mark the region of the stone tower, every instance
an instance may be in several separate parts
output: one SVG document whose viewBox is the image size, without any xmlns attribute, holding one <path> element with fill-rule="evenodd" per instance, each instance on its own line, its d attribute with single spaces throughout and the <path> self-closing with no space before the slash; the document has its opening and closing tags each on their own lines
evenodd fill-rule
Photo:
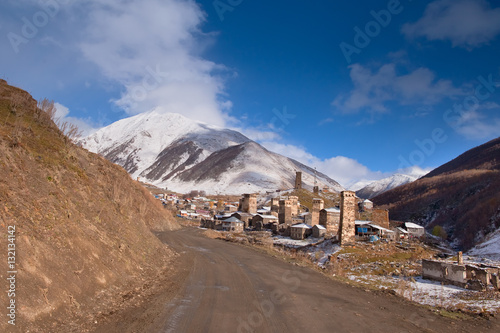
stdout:
<svg viewBox="0 0 500 333">
<path fill-rule="evenodd" d="M 292 223 L 292 209 L 291 200 L 280 200 L 279 205 L 279 211 L 278 216 L 279 222 L 280 224 L 291 225 Z"/>
<path fill-rule="evenodd" d="M 293 217 L 294 217 L 298 215 L 298 197 L 296 196 L 289 196 L 288 198 L 291 202 L 291 213 Z"/>
<path fill-rule="evenodd" d="M 324 202 L 322 199 L 314 198 L 312 202 L 311 220 L 311 224 L 312 226 L 320 224 L 319 223 L 319 221 L 320 209 L 321 211 L 324 207 Z"/>
<path fill-rule="evenodd" d="M 356 199 L 355 192 L 349 191 L 341 191 L 341 198 L 339 234 L 339 240 L 341 246 L 353 244 L 355 241 L 355 221 Z"/>
<path fill-rule="evenodd" d="M 302 189 L 302 172 L 298 171 L 296 173 L 295 185 L 295 189 L 297 190 Z"/>
<path fill-rule="evenodd" d="M 257 194 L 244 194 L 242 200 L 241 204 L 241 208 L 242 212 L 253 214 L 257 214 Z"/>
<path fill-rule="evenodd" d="M 278 198 L 272 198 L 271 201 L 271 211 L 273 212 L 277 212 L 275 213 L 279 212 L 279 203 L 280 199 Z"/>
</svg>

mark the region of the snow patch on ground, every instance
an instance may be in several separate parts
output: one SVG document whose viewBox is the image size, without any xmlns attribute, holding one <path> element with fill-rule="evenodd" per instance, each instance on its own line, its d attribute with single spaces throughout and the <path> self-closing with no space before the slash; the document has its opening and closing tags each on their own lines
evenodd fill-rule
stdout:
<svg viewBox="0 0 500 333">
<path fill-rule="evenodd" d="M 485 312 L 492 312 L 490 313 L 500 312 L 500 301 L 480 292 L 472 291 L 452 285 L 443 285 L 439 282 L 424 279 L 421 277 L 407 278 L 367 275 L 361 276 L 350 274 L 347 277 L 351 280 L 359 283 L 379 287 L 377 288 L 394 290 L 399 295 L 411 301 L 424 305 L 440 307 L 451 310 L 466 309 L 476 313 Z"/>
<path fill-rule="evenodd" d="M 500 261 L 500 229 L 493 233 L 488 236 L 485 241 L 475 247 L 468 252 L 467 255 L 485 257 L 494 260 Z"/>
<path fill-rule="evenodd" d="M 325 267 L 325 264 L 329 262 L 331 256 L 341 250 L 341 246 L 331 240 L 326 240 L 316 246 L 311 247 L 308 252 L 308 253 L 312 260 L 316 262 L 320 267 Z"/>
<path fill-rule="evenodd" d="M 310 237 L 306 239 L 302 240 L 295 240 L 288 237 L 279 236 L 275 236 L 274 238 L 273 236 L 273 244 L 276 245 L 280 245 L 292 248 L 298 248 L 306 246 L 317 243 L 322 239 L 318 238 L 314 238 Z"/>
</svg>

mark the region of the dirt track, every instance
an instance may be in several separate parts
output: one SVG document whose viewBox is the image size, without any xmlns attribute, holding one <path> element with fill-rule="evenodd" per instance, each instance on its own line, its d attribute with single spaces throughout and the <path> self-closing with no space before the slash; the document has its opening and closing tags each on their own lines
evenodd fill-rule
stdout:
<svg viewBox="0 0 500 333">
<path fill-rule="evenodd" d="M 315 271 L 283 262 L 253 249 L 203 237 L 197 229 L 185 229 L 174 232 L 160 234 L 160 239 L 182 254 L 177 262 L 182 265 L 168 293 L 144 305 L 144 309 L 136 309 L 127 315 L 122 315 L 118 323 L 112 323 L 100 328 L 97 332 L 253 332 L 461 332 L 500 332 L 499 320 L 474 319 L 465 321 L 448 319 L 389 294 L 369 292 L 333 281 Z"/>
</svg>

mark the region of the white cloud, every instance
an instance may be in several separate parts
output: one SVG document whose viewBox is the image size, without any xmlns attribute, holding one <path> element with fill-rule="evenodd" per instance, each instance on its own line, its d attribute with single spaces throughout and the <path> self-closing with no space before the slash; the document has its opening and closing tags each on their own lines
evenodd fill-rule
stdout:
<svg viewBox="0 0 500 333">
<path fill-rule="evenodd" d="M 491 118 L 475 110 L 469 110 L 471 111 L 466 111 L 461 114 L 454 123 L 450 124 L 456 132 L 462 135 L 468 139 L 477 140 L 482 140 L 495 138 L 500 136 L 500 118 Z"/>
<path fill-rule="evenodd" d="M 82 136 L 86 136 L 90 135 L 98 130 L 100 128 L 89 118 L 86 119 L 73 117 L 69 116 L 70 112 L 69 108 L 59 103 L 54 103 L 56 110 L 55 119 L 56 123 L 60 126 L 62 124 L 66 122 L 77 126 L 80 131 L 82 132 Z"/>
<path fill-rule="evenodd" d="M 403 169 L 399 169 L 395 172 L 402 174 L 412 176 L 418 178 L 419 178 L 427 174 L 433 170 L 433 168 L 422 168 L 418 166 L 414 166 Z"/>
<path fill-rule="evenodd" d="M 430 40 L 450 40 L 453 46 L 469 48 L 478 47 L 491 41 L 500 33 L 500 8 L 492 9 L 489 3 L 484 0 L 439 0 L 429 4 L 426 9 L 424 16 L 418 21 L 410 24 L 406 24 L 402 27 L 402 31 L 407 37 L 412 38 L 423 36 Z"/>
<path fill-rule="evenodd" d="M 411 176 L 419 178 L 432 171 L 432 168 L 422 168 L 418 166 L 412 166 L 404 169 L 400 169 L 390 172 L 373 171 L 366 166 L 351 158 L 340 156 L 325 159 L 321 159 L 307 152 L 305 148 L 293 145 L 269 141 L 260 143 L 269 150 L 296 160 L 311 167 L 315 167 L 319 171 L 327 175 L 338 182 L 346 188 L 350 188 L 357 183 L 364 184 L 360 188 L 365 186 L 374 181 L 389 177 L 397 173 Z"/>
<path fill-rule="evenodd" d="M 379 179 L 383 177 L 383 173 L 376 171 L 372 171 L 367 167 L 355 160 L 344 156 L 339 156 L 326 159 L 321 159 L 307 152 L 304 148 L 293 145 L 269 141 L 260 143 L 267 149 L 296 160 L 311 167 L 316 167 L 317 170 L 327 175 L 338 182 L 343 185 L 349 184 L 360 179 Z"/>
<path fill-rule="evenodd" d="M 81 11 L 89 11 L 82 39 L 78 44 L 86 58 L 98 66 L 105 77 L 121 84 L 125 88 L 121 97 L 113 102 L 131 115 L 147 111 L 158 106 L 166 112 L 180 113 L 188 117 L 221 126 L 225 125 L 229 118 L 227 113 L 233 105 L 225 97 L 223 80 L 220 74 L 226 71 L 224 67 L 202 58 L 200 54 L 212 37 L 202 32 L 199 26 L 205 21 L 205 14 L 195 1 L 163 0 L 140 0 L 102 1 L 92 0 L 78 8 L 76 15 Z"/>
<path fill-rule="evenodd" d="M 59 103 L 54 103 L 54 107 L 56 108 L 55 119 L 61 119 L 66 117 L 69 113 L 69 109 L 65 106 Z"/>
<path fill-rule="evenodd" d="M 241 133 L 248 137 L 250 139 L 254 141 L 268 141 L 277 140 L 281 138 L 281 135 L 275 131 L 249 127 L 244 127 L 246 128 L 232 128 L 232 129 Z"/>
<path fill-rule="evenodd" d="M 421 105 L 434 105 L 446 97 L 462 94 L 460 90 L 454 87 L 452 82 L 448 80 L 438 80 L 433 72 L 426 68 L 419 68 L 410 73 L 399 75 L 396 73 L 396 64 L 384 64 L 377 72 L 373 72 L 368 68 L 366 68 L 359 64 L 354 64 L 350 66 L 350 76 L 355 88 L 346 96 L 340 96 L 335 99 L 332 104 L 343 112 L 356 112 L 360 110 L 365 109 L 375 112 L 388 112 L 386 103 L 391 102 L 395 102 L 404 105 L 416 104 Z"/>
</svg>

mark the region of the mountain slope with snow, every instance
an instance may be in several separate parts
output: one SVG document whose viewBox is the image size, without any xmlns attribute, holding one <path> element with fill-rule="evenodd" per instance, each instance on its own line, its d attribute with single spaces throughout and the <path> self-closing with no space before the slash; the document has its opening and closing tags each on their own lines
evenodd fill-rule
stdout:
<svg viewBox="0 0 500 333">
<path fill-rule="evenodd" d="M 373 182 L 366 186 L 356 191 L 356 195 L 361 198 L 366 199 L 370 199 L 374 197 L 387 191 L 402 185 L 407 184 L 416 180 L 418 178 L 413 176 L 400 174 L 395 174 L 395 175 Z"/>
<path fill-rule="evenodd" d="M 134 178 L 138 177 L 159 187 L 166 187 L 177 192 L 188 192 L 192 190 L 202 190 L 208 193 L 240 194 L 246 192 L 274 191 L 278 189 L 288 189 L 294 187 L 295 171 L 303 171 L 303 186 L 313 188 L 315 170 L 296 161 L 270 151 L 236 131 L 220 128 L 191 120 L 178 114 L 165 114 L 153 111 L 124 119 L 105 127 L 81 141 L 82 146 L 124 167 Z M 328 186 L 337 191 L 344 190 L 339 184 L 327 176 L 318 172 L 316 176 L 319 186 Z"/>
<path fill-rule="evenodd" d="M 477 245 L 466 254 L 473 256 L 486 257 L 493 260 L 500 260 L 500 229 L 499 229 L 489 235 L 483 242 Z"/>
<path fill-rule="evenodd" d="M 448 235 L 448 239 L 459 249 L 468 250 L 485 240 L 486 236 L 500 229 L 500 137 L 465 152 L 451 161 L 437 168 L 425 176 L 411 183 L 403 185 L 370 199 L 376 204 L 390 210 L 391 218 L 403 221 L 412 221 L 424 226 L 430 231 L 436 226 L 444 228 Z"/>
</svg>

